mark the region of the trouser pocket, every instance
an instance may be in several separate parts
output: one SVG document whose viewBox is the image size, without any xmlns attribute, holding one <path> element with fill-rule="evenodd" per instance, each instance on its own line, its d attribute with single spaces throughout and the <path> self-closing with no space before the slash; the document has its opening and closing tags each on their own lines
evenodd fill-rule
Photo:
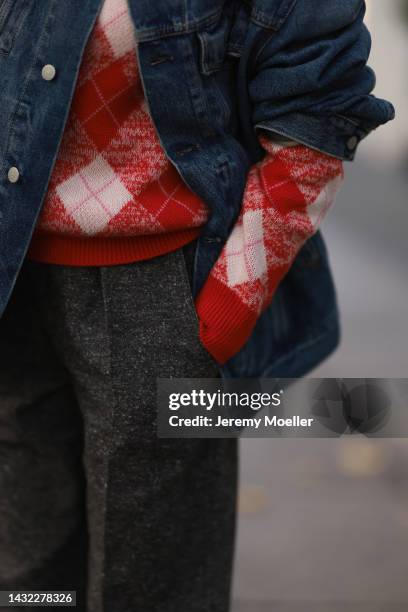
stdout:
<svg viewBox="0 0 408 612">
<path fill-rule="evenodd" d="M 197 334 L 200 345 L 204 353 L 209 360 L 216 371 L 215 376 L 220 376 L 219 364 L 217 362 L 207 350 L 201 341 L 199 332 L 200 328 L 200 322 L 195 305 L 192 290 L 193 283 L 194 265 L 195 254 L 197 245 L 197 240 L 194 240 L 177 251 L 182 278 L 184 291 L 192 318 L 197 330 Z"/>
</svg>

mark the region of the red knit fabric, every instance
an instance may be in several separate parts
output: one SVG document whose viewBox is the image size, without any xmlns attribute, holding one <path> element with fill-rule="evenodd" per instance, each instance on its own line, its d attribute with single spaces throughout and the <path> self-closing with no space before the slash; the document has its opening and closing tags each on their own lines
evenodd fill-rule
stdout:
<svg viewBox="0 0 408 612">
<path fill-rule="evenodd" d="M 134 30 L 126 0 L 105 0 L 85 51 L 65 131 L 44 203 L 27 257 L 44 262 L 75 265 L 108 265 L 150 258 L 178 248 L 195 238 L 207 218 L 207 209 L 204 203 L 189 189 L 164 153 L 147 108 L 138 68 Z"/>
<path fill-rule="evenodd" d="M 271 302 L 276 288 L 289 269 L 298 251 L 308 238 L 316 232 L 323 217 L 334 199 L 343 177 L 342 161 L 295 143 L 275 144 L 263 135 L 260 140 L 267 154 L 264 159 L 250 169 L 240 216 L 221 254 L 196 300 L 196 307 L 200 322 L 200 336 L 203 344 L 218 362 L 224 363 L 240 349 L 248 339 L 260 315 Z"/>
<path fill-rule="evenodd" d="M 133 26 L 125 0 L 106 0 L 87 46 L 65 132 L 42 211 L 27 256 L 40 261 L 70 265 L 110 265 L 146 259 L 171 251 L 194 239 L 207 219 L 207 207 L 186 185 L 165 155 L 147 108 L 138 69 Z M 200 322 L 200 336 L 203 344 L 218 362 L 224 363 L 240 349 L 249 337 L 260 314 L 270 304 L 277 286 L 290 267 L 300 247 L 316 231 L 323 216 L 334 198 L 342 177 L 342 162 L 296 143 L 275 144 L 264 135 L 259 138 L 265 150 L 265 158 L 252 167 L 249 173 L 239 218 L 220 256 L 196 300 L 196 307 Z"/>
</svg>

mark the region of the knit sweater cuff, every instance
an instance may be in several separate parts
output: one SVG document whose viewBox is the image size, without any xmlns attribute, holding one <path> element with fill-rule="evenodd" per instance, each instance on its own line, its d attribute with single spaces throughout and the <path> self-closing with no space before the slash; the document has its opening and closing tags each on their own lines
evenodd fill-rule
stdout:
<svg viewBox="0 0 408 612">
<path fill-rule="evenodd" d="M 238 295 L 217 279 L 210 275 L 205 285 L 205 291 L 201 291 L 195 301 L 196 308 L 200 323 L 200 339 L 206 349 L 221 366 L 242 348 L 250 337 L 259 316 L 258 312 L 245 305 Z M 276 279 L 277 286 L 286 270 L 281 270 Z"/>
<path fill-rule="evenodd" d="M 229 288 L 210 275 L 206 283 L 206 290 L 197 295 L 196 308 L 200 323 L 200 339 L 207 350 L 219 364 L 224 364 L 242 346 L 251 332 L 253 320 L 252 313 Z"/>
</svg>

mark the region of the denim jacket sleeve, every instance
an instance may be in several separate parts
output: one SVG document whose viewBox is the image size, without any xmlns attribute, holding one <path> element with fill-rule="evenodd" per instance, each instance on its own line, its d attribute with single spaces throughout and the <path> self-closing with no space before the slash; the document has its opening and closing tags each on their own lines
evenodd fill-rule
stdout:
<svg viewBox="0 0 408 612">
<path fill-rule="evenodd" d="M 292 0 L 291 9 L 280 27 L 271 26 L 265 44 L 258 50 L 249 86 L 249 92 L 253 108 L 252 122 L 256 130 L 267 130 L 292 139 L 343 160 L 353 160 L 359 142 L 372 130 L 393 118 L 395 114 L 392 104 L 371 94 L 375 84 L 375 73 L 367 65 L 371 44 L 371 37 L 363 21 L 365 10 L 365 2 L 360 0 Z"/>
</svg>

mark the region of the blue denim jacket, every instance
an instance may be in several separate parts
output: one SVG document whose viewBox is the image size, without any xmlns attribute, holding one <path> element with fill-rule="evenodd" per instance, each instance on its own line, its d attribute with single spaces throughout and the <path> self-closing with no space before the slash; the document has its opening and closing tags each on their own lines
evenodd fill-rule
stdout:
<svg viewBox="0 0 408 612">
<path fill-rule="evenodd" d="M 363 20 L 365 7 L 363 0 L 174 0 L 129 0 L 138 46 L 139 67 L 149 109 L 166 154 L 191 189 L 207 203 L 212 213 L 198 240 L 193 281 L 194 295 L 199 291 L 218 256 L 238 215 L 249 168 L 264 155 L 257 138 L 258 129 L 279 133 L 344 160 L 353 160 L 358 143 L 373 129 L 394 117 L 393 105 L 371 95 L 375 80 L 372 70 L 366 66 L 371 41 Z M 102 0 L 0 0 L 0 314 L 4 309 L 21 267 L 47 188 L 64 129 L 85 45 L 101 6 Z M 221 369 L 224 376 L 301 376 L 325 357 L 338 343 L 339 329 L 335 293 L 323 240 L 318 232 L 304 246 L 246 346 Z M 57 69 L 54 80 L 42 79 L 42 67 L 50 63 Z M 18 182 L 10 182 L 9 168 L 18 168 Z"/>
</svg>

